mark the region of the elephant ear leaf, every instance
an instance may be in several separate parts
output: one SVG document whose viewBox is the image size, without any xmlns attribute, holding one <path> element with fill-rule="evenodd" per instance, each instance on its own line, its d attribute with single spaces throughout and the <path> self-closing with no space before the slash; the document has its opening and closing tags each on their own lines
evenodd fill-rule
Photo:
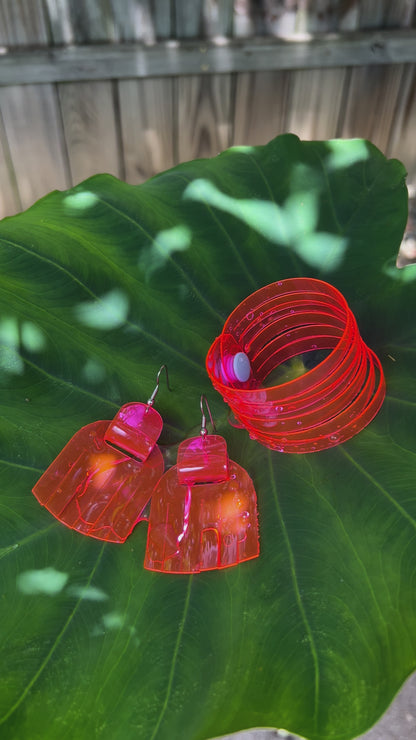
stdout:
<svg viewBox="0 0 416 740">
<path fill-rule="evenodd" d="M 65 192 L 53 192 L 24 213 L 0 222 L 1 578 L 2 663 L 0 701 L 1 733 L 9 739 L 70 737 L 106 740 L 199 740 L 253 726 L 283 727 L 312 740 L 349 740 L 376 721 L 416 662 L 416 593 L 413 582 L 416 553 L 416 378 L 415 268 L 396 269 L 395 261 L 406 219 L 407 200 L 403 165 L 388 160 L 367 141 L 300 142 L 294 135 L 282 135 L 265 146 L 232 148 L 215 158 L 182 164 L 138 186 L 129 186 L 108 175 L 98 175 Z M 205 394 L 232 459 L 249 471 L 258 495 L 261 557 L 229 569 L 188 576 L 153 573 L 143 569 L 147 524 L 141 521 L 124 544 L 101 543 L 59 524 L 30 492 L 36 481 L 75 432 L 89 423 L 113 418 L 121 404 L 149 399 L 160 365 L 168 365 L 173 392 L 161 384 L 155 404 L 165 423 L 160 439 L 168 465 L 175 464 L 177 443 L 198 432 L 200 394 Z M 387 398 L 375 421 L 348 443 L 317 454 L 287 455 L 269 451 L 227 423 L 227 409 L 210 384 L 205 369 L 205 354 L 235 305 L 265 284 L 293 276 L 310 276 L 328 281 L 343 293 L 355 315 L 365 342 L 379 355 L 387 380 Z"/>
</svg>

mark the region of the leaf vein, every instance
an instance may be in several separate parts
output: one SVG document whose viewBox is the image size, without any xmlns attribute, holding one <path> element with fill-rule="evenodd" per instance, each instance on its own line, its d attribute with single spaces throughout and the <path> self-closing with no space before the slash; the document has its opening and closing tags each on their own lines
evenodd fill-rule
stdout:
<svg viewBox="0 0 416 740">
<path fill-rule="evenodd" d="M 198 297 L 201 301 L 222 325 L 223 322 L 223 318 L 202 294 L 182 267 L 173 259 L 172 255 L 168 254 L 167 259 L 180 274 L 187 283 L 191 289 Z M 98 195 L 97 199 L 101 202 L 137 227 L 151 242 L 155 242 L 157 245 L 157 239 L 144 228 L 141 224 L 126 213 L 107 201 Z M 174 224 L 171 220 L 170 224 Z"/>
<path fill-rule="evenodd" d="M 64 624 L 61 630 L 55 639 L 53 644 L 36 672 L 23 690 L 19 697 L 6 713 L 0 720 L 0 725 L 7 721 L 11 715 L 15 712 L 25 699 L 28 694 L 42 674 L 59 645 L 77 612 L 84 596 L 80 596 Z M 94 566 L 86 583 L 86 587 L 89 586 L 101 560 L 104 551 L 105 545 L 103 545 L 98 556 Z"/>
<path fill-rule="evenodd" d="M 277 493 L 272 465 L 270 452 L 268 450 L 268 456 L 270 476 L 274 499 L 278 516 L 289 557 L 290 568 L 295 597 L 308 639 L 311 652 L 314 670 L 314 711 L 313 718 L 315 730 L 317 730 L 318 724 L 319 695 L 320 681 L 320 671 L 317 651 L 313 635 L 302 600 L 298 584 L 294 554 L 283 517 Z"/>
<path fill-rule="evenodd" d="M 393 497 L 372 475 L 341 446 L 338 448 L 342 454 L 370 481 L 399 512 L 416 530 L 416 521 Z"/>
<path fill-rule="evenodd" d="M 172 689 L 175 671 L 180 645 L 181 643 L 190 602 L 191 587 L 192 587 L 193 578 L 191 575 L 189 578 L 187 590 L 182 617 L 179 626 L 177 637 L 174 648 L 170 673 L 169 675 L 167 688 L 164 702 L 161 709 L 160 713 L 150 740 L 154 740 L 157 734 L 164 717 L 169 701 Z"/>
<path fill-rule="evenodd" d="M 213 210 L 205 199 L 201 199 L 201 204 L 202 202 L 213 220 L 225 235 L 228 242 L 232 249 L 236 261 L 242 269 L 249 283 L 256 289 L 258 287 L 241 254 L 227 230 L 223 225 Z M 193 181 L 182 175 L 180 176 L 188 185 Z"/>
</svg>

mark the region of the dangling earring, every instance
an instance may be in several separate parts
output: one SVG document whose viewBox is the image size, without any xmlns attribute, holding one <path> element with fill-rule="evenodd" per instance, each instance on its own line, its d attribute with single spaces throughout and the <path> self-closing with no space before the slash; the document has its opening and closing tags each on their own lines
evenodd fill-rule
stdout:
<svg viewBox="0 0 416 740">
<path fill-rule="evenodd" d="M 110 542 L 123 543 L 138 521 L 143 520 L 143 511 L 150 498 L 154 486 L 163 474 L 164 464 L 162 453 L 156 443 L 164 426 L 161 416 L 152 406 L 159 388 L 159 378 L 163 369 L 166 373 L 167 384 L 170 391 L 167 367 L 163 364 L 157 374 L 156 386 L 147 403 L 130 403 L 122 406 L 112 421 L 97 421 L 82 428 L 74 435 L 34 486 L 33 493 L 41 504 L 61 522 L 72 529 L 91 537 Z"/>
<path fill-rule="evenodd" d="M 167 471 L 156 485 L 152 495 L 147 543 L 144 566 L 150 570 L 175 573 L 194 573 L 206 570 L 229 567 L 259 556 L 259 547 L 256 494 L 253 483 L 246 471 L 228 458 L 225 438 L 215 434 L 208 435 L 203 405 L 205 403 L 215 432 L 210 410 L 206 398 L 201 396 L 200 403 L 202 420 L 200 436 L 185 440 L 179 446 L 176 466 Z"/>
</svg>

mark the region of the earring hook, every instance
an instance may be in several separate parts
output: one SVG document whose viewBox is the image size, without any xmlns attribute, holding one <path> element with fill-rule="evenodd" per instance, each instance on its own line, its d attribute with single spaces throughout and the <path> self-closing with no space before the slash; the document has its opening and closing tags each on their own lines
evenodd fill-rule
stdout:
<svg viewBox="0 0 416 740">
<path fill-rule="evenodd" d="M 204 394 L 202 394 L 200 398 L 200 407 L 202 416 L 201 425 L 201 433 L 200 431 L 201 436 L 207 436 L 206 421 L 206 417 L 204 411 L 204 402 L 209 415 L 210 420 L 214 433 L 216 433 L 216 429 L 208 402 Z"/>
<path fill-rule="evenodd" d="M 168 390 L 170 391 L 172 390 L 170 386 L 167 366 L 164 363 L 160 368 L 157 374 L 156 379 L 156 385 L 150 397 L 147 402 L 147 406 L 153 406 L 155 398 L 157 394 L 159 389 L 160 377 L 162 370 L 165 370 Z"/>
</svg>

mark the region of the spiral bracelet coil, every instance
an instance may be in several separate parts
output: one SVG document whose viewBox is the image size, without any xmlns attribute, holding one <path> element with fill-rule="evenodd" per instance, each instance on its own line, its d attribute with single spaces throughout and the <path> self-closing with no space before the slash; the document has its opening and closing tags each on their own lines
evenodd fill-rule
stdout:
<svg viewBox="0 0 416 740">
<path fill-rule="evenodd" d="M 292 278 L 270 284 L 252 294 L 236 307 L 227 320 L 220 336 L 215 339 L 208 352 L 206 366 L 211 381 L 233 412 L 237 425 L 247 429 L 251 438 L 274 450 L 292 453 L 307 453 L 329 448 L 346 441 L 363 429 L 379 411 L 385 396 L 385 383 L 382 367 L 378 358 L 361 338 L 355 318 L 342 294 L 326 282 L 309 278 Z M 263 384 L 270 373 L 283 363 L 300 354 L 330 349 L 325 359 L 303 375 L 287 382 L 268 387 Z"/>
</svg>

